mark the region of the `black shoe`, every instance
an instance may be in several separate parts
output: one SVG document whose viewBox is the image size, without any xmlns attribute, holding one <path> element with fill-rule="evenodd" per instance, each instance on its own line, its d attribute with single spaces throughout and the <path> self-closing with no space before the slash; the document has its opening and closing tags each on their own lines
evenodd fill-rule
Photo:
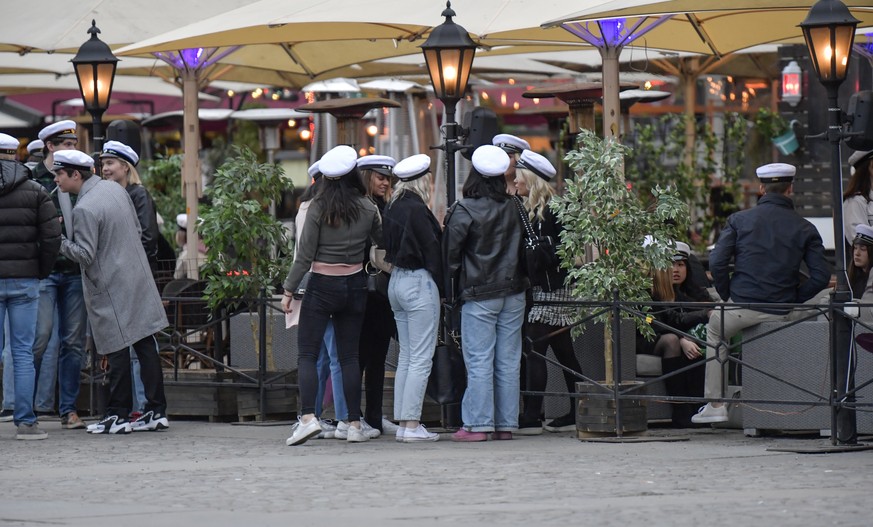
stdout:
<svg viewBox="0 0 873 527">
<path fill-rule="evenodd" d="M 574 414 L 571 413 L 555 419 L 544 426 L 545 430 L 552 432 L 567 432 L 576 430 L 576 422 Z"/>
<path fill-rule="evenodd" d="M 9 422 L 13 421 L 14 415 L 14 411 L 10 409 L 5 409 L 1 411 L 0 412 L 0 422 Z"/>
<path fill-rule="evenodd" d="M 524 436 L 541 435 L 543 431 L 542 421 L 535 419 L 531 420 L 521 417 L 519 421 L 518 431 L 513 432 L 517 435 Z"/>
<path fill-rule="evenodd" d="M 169 428 L 169 423 L 167 418 L 165 415 L 152 411 L 148 411 L 131 423 L 131 428 L 133 432 L 144 431 L 149 431 L 164 430 Z"/>
</svg>

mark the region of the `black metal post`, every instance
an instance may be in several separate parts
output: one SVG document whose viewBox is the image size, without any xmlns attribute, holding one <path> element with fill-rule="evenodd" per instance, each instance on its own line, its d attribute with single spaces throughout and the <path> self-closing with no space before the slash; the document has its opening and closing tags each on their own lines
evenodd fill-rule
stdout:
<svg viewBox="0 0 873 527">
<path fill-rule="evenodd" d="M 854 373 L 851 369 L 852 338 L 850 321 L 842 313 L 842 304 L 852 300 L 845 267 L 846 261 L 843 227 L 842 196 L 842 167 L 840 142 L 842 138 L 841 111 L 838 102 L 838 84 L 830 83 L 826 85 L 828 97 L 828 127 L 827 138 L 831 146 L 831 166 L 834 233 L 836 286 L 832 296 L 832 302 L 839 305 L 831 312 L 830 328 L 831 348 L 831 373 L 833 405 L 832 410 L 832 427 L 831 438 L 832 444 L 857 444 L 856 416 L 854 409 L 842 406 L 847 402 L 854 402 L 854 395 L 847 397 L 846 392 L 854 390 Z"/>
<path fill-rule="evenodd" d="M 455 154 L 457 150 L 458 135 L 457 132 L 457 123 L 455 120 L 456 100 L 443 101 L 445 106 L 446 116 L 445 130 L 446 136 L 446 143 L 445 147 L 446 163 L 447 208 L 449 207 L 456 201 L 456 191 Z"/>
<path fill-rule="evenodd" d="M 258 373 L 259 401 L 259 411 L 261 421 L 266 420 L 266 364 L 267 344 L 266 340 L 267 322 L 267 304 L 266 289 L 261 289 L 258 300 L 259 335 L 258 336 L 259 360 Z"/>
<path fill-rule="evenodd" d="M 103 110 L 92 110 L 90 111 L 92 118 L 92 151 L 95 152 L 101 151 L 104 143 L 102 120 Z"/>
<path fill-rule="evenodd" d="M 620 298 L 618 290 L 614 290 L 611 317 L 611 343 L 613 359 L 613 389 L 615 408 L 615 419 L 616 435 L 619 439 L 623 436 L 622 415 L 622 406 L 619 397 L 621 382 L 621 367 L 620 338 L 620 310 L 619 306 Z"/>
</svg>

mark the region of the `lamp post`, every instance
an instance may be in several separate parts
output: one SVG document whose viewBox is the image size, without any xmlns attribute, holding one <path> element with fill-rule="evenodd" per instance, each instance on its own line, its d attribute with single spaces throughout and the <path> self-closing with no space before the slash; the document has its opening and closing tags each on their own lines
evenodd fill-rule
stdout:
<svg viewBox="0 0 873 527">
<path fill-rule="evenodd" d="M 458 144 L 458 124 L 455 120 L 455 105 L 465 94 L 475 52 L 476 46 L 464 28 L 456 24 L 451 18 L 457 15 L 451 8 L 451 4 L 447 1 L 446 8 L 440 15 L 446 17 L 443 23 L 433 29 L 425 43 L 420 46 L 423 52 L 432 84 L 437 98 L 444 104 L 446 113 L 445 132 L 446 140 L 444 145 L 440 147 L 446 154 L 447 205 L 450 206 L 455 200 L 455 154 L 461 148 Z"/>
<path fill-rule="evenodd" d="M 847 281 L 842 206 L 842 175 L 840 142 L 843 137 L 841 130 L 841 110 L 838 103 L 838 88 L 845 79 L 851 54 L 856 25 L 861 22 L 853 17 L 846 6 L 839 0 L 820 0 L 811 7 L 805 20 L 800 23 L 815 71 L 827 91 L 828 99 L 828 130 L 824 135 L 831 144 L 831 166 L 836 275 L 836 287 L 832 297 L 834 303 L 839 304 L 851 301 L 851 294 Z M 854 444 L 858 441 L 854 409 L 841 406 L 845 402 L 854 402 L 854 376 L 850 369 L 852 348 L 851 343 L 851 326 L 845 315 L 832 313 L 830 327 L 832 396 L 838 404 L 832 407 L 832 443 Z"/>
<path fill-rule="evenodd" d="M 96 26 L 96 21 L 92 19 L 92 26 L 87 30 L 91 37 L 79 49 L 76 55 L 71 61 L 74 67 L 85 108 L 92 116 L 92 147 L 94 151 L 100 150 L 103 145 L 102 115 L 108 107 L 117 64 L 119 60 L 112 52 L 108 45 L 99 39 L 97 35 L 101 32 Z"/>
</svg>

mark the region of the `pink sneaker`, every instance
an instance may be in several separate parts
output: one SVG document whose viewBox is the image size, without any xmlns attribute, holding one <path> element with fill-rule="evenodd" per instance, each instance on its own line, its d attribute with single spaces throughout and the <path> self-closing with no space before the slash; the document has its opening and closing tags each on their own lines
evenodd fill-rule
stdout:
<svg viewBox="0 0 873 527">
<path fill-rule="evenodd" d="M 496 431 L 491 434 L 491 440 L 513 440 L 512 432 L 508 431 Z"/>
<path fill-rule="evenodd" d="M 480 442 L 487 441 L 487 433 L 483 432 L 472 432 L 462 428 L 455 432 L 452 436 L 452 440 L 456 442 Z"/>
</svg>

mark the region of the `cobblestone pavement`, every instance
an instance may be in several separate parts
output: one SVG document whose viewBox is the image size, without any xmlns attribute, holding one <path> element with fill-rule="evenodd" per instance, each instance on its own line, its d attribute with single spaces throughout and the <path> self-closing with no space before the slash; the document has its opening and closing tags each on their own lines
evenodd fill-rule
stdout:
<svg viewBox="0 0 873 527">
<path fill-rule="evenodd" d="M 654 435 L 690 434 L 689 441 L 610 444 L 579 442 L 569 432 L 475 444 L 458 444 L 447 440 L 425 444 L 398 444 L 388 437 L 357 445 L 333 440 L 313 440 L 298 448 L 283 445 L 290 426 L 250 426 L 173 421 L 169 431 L 116 436 L 91 436 L 81 431 L 64 431 L 57 421 L 42 423 L 49 433 L 47 441 L 15 441 L 13 424 L 0 422 L 0 526 L 140 526 L 222 526 L 385 525 L 455 525 L 742 526 L 867 526 L 872 525 L 873 451 L 820 455 L 807 455 L 767 451 L 770 447 L 826 446 L 827 439 L 788 437 L 746 438 L 741 431 L 719 430 L 685 431 L 655 430 Z"/>
</svg>

